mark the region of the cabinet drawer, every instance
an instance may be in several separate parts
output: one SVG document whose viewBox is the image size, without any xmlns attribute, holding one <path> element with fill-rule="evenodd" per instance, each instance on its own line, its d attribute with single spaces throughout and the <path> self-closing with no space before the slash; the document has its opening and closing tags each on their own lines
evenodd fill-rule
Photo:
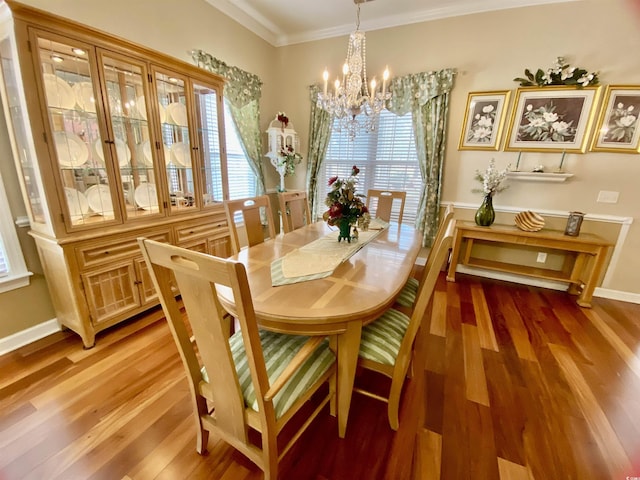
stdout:
<svg viewBox="0 0 640 480">
<path fill-rule="evenodd" d="M 205 218 L 187 225 L 182 225 L 176 228 L 176 242 L 179 244 L 198 238 L 214 236 L 221 234 L 227 234 L 228 230 L 226 218 L 224 214 L 221 214 Z"/>
<path fill-rule="evenodd" d="M 142 232 L 138 235 L 124 238 L 113 238 L 108 241 L 97 243 L 84 244 L 76 248 L 76 254 L 80 269 L 96 266 L 124 259 L 135 257 L 140 255 L 140 250 L 136 239 L 141 236 L 164 243 L 171 243 L 170 231 L 152 232 Z"/>
</svg>

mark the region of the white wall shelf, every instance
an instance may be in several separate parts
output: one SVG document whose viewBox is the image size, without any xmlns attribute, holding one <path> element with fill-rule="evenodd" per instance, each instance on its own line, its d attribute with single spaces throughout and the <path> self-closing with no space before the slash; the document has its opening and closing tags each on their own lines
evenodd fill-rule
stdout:
<svg viewBox="0 0 640 480">
<path fill-rule="evenodd" d="M 570 173 L 554 172 L 550 173 L 538 172 L 521 172 L 507 172 L 507 178 L 519 181 L 544 182 L 552 182 L 557 183 L 564 182 L 575 175 Z"/>
</svg>

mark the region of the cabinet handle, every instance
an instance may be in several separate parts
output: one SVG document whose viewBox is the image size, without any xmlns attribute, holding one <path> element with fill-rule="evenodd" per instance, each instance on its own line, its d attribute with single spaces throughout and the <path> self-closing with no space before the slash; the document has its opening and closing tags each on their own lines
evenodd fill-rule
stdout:
<svg viewBox="0 0 640 480">
<path fill-rule="evenodd" d="M 135 286 L 136 285 L 139 285 L 143 283 L 141 282 L 143 281 L 138 280 L 134 281 Z"/>
<path fill-rule="evenodd" d="M 192 150 L 196 151 L 199 149 L 197 148 L 199 147 L 195 146 L 191 148 L 193 149 Z"/>
<path fill-rule="evenodd" d="M 110 251 L 105 251 L 104 253 L 105 255 L 109 255 L 110 253 Z"/>
<path fill-rule="evenodd" d="M 108 144 L 112 144 L 116 143 L 112 140 L 108 140 L 108 139 L 104 141 L 104 143 Z"/>
</svg>

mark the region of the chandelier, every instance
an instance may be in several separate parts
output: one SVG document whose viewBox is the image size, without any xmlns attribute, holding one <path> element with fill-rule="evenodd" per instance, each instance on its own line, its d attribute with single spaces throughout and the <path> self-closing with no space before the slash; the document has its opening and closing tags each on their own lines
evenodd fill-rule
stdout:
<svg viewBox="0 0 640 480">
<path fill-rule="evenodd" d="M 342 81 L 336 78 L 333 91 L 328 91 L 329 72 L 325 69 L 323 74 L 324 86 L 323 92 L 318 94 L 317 106 L 327 111 L 332 117 L 334 130 L 339 132 L 346 130 L 351 140 L 355 139 L 356 134 L 361 130 L 369 133 L 375 129 L 380 112 L 385 108 L 385 102 L 391 98 L 391 95 L 386 89 L 389 72 L 386 68 L 383 74 L 382 87 L 378 86 L 375 78 L 371 80 L 369 92 L 366 68 L 366 44 L 365 33 L 359 30 L 360 22 L 360 4 L 368 0 L 353 0 L 357 7 L 356 30 L 350 34 L 346 60 L 342 70 Z"/>
</svg>

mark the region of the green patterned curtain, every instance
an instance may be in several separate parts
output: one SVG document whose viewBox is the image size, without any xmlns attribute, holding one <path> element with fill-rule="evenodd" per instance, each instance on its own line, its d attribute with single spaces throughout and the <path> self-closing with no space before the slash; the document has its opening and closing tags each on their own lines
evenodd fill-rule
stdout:
<svg viewBox="0 0 640 480">
<path fill-rule="evenodd" d="M 257 195 L 264 194 L 266 190 L 262 158 L 262 139 L 260 131 L 259 118 L 260 114 L 259 103 L 262 83 L 259 77 L 234 66 L 229 66 L 223 62 L 200 50 L 193 50 L 191 54 L 195 64 L 199 67 L 224 77 L 226 81 L 224 88 L 224 96 L 239 134 L 242 146 L 251 168 L 257 179 Z"/>
<path fill-rule="evenodd" d="M 421 194 L 415 226 L 423 231 L 423 246 L 430 247 L 437 230 L 442 184 L 442 173 L 445 155 L 448 120 L 449 99 L 456 73 L 455 69 L 445 69 L 437 72 L 426 72 L 393 78 L 390 83 L 391 99 L 388 103 L 388 110 L 401 116 L 411 111 L 420 170 L 425 188 Z"/>
<path fill-rule="evenodd" d="M 328 112 L 322 109 L 317 106 L 317 97 L 319 90 L 318 86 L 312 85 L 310 89 L 311 111 L 310 115 L 309 144 L 307 158 L 307 192 L 310 203 L 312 218 L 315 219 L 319 216 L 322 205 L 318 205 L 317 198 L 318 187 L 317 185 L 320 168 L 324 159 L 329 143 L 331 132 L 331 117 Z"/>
</svg>

